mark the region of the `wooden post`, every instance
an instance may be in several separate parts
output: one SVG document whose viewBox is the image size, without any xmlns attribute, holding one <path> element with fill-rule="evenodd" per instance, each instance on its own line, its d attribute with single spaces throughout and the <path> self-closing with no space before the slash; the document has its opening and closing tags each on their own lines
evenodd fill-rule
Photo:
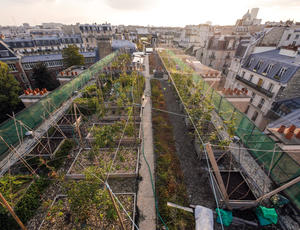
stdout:
<svg viewBox="0 0 300 230">
<path fill-rule="evenodd" d="M 108 191 L 111 199 L 113 203 L 115 209 L 117 213 L 121 226 L 122 229 L 125 230 L 126 230 L 125 227 L 124 223 L 118 208 L 115 202 L 114 198 L 110 189 L 111 188 L 107 188 Z"/>
<path fill-rule="evenodd" d="M 299 182 L 300 182 L 300 176 L 298 176 L 298 177 L 289 182 L 274 190 L 262 196 L 255 201 L 258 202 L 258 203 L 270 197 L 275 194 L 276 194 L 289 187 Z"/>
<path fill-rule="evenodd" d="M 19 225 L 20 226 L 22 230 L 27 230 L 27 229 L 15 213 L 14 211 L 4 197 L 0 191 L 0 198 L 3 204 L 8 210 L 13 217 Z"/>
<path fill-rule="evenodd" d="M 210 144 L 206 144 L 206 150 L 213 169 L 219 186 L 224 196 L 226 205 L 230 208 L 229 201 L 228 203 L 229 199 L 227 192 L 222 178 L 213 152 Z M 212 182 L 213 184 L 213 181 Z"/>
<path fill-rule="evenodd" d="M 76 124 L 76 129 L 79 135 L 80 141 L 82 145 L 83 143 L 82 138 L 78 122 L 77 115 L 77 106 L 75 102 L 73 107 L 74 107 L 75 118 Z"/>
</svg>

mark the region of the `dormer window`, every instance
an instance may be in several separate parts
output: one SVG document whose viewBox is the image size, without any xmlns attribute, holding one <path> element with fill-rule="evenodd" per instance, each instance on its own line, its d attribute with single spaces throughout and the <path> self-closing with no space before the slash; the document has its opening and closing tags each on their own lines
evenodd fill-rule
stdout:
<svg viewBox="0 0 300 230">
<path fill-rule="evenodd" d="M 259 70 L 263 63 L 264 62 L 260 60 L 257 64 L 253 70 L 255 71 Z"/>
<path fill-rule="evenodd" d="M 1 50 L 0 53 L 0 57 L 9 57 L 9 54 L 8 50 Z"/>
<path fill-rule="evenodd" d="M 254 58 L 251 58 L 248 63 L 247 67 L 250 67 L 254 60 Z"/>
<path fill-rule="evenodd" d="M 275 79 L 279 79 L 278 80 L 282 78 L 282 76 L 286 73 L 287 69 L 288 68 L 282 67 L 279 71 L 275 77 Z"/>
<path fill-rule="evenodd" d="M 263 74 L 267 75 L 272 69 L 274 65 L 273 64 L 269 64 L 265 70 Z"/>
</svg>

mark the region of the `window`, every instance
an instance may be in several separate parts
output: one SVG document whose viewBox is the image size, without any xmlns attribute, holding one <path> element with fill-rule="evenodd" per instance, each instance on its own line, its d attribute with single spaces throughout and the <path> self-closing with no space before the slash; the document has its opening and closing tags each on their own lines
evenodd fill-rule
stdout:
<svg viewBox="0 0 300 230">
<path fill-rule="evenodd" d="M 266 100 L 262 98 L 260 101 L 259 105 L 258 103 L 258 108 L 260 108 L 260 110 L 263 106 L 265 101 Z"/>
<path fill-rule="evenodd" d="M 293 41 L 292 44 L 292 46 L 296 46 L 296 41 Z"/>
<path fill-rule="evenodd" d="M 282 67 L 279 71 L 275 77 L 275 78 L 279 80 L 285 73 L 286 73 L 287 69 L 288 68 Z"/>
<path fill-rule="evenodd" d="M 298 33 L 295 37 L 295 39 L 299 39 L 299 35 L 300 36 Z"/>
<path fill-rule="evenodd" d="M 268 91 L 271 92 L 272 92 L 273 88 L 274 88 L 274 84 L 270 83 L 269 86 Z"/>
<path fill-rule="evenodd" d="M 251 58 L 248 63 L 247 67 L 250 67 L 254 60 L 254 58 Z"/>
<path fill-rule="evenodd" d="M 257 64 L 255 68 L 253 69 L 255 70 L 259 70 L 262 65 L 263 65 L 263 61 L 260 60 Z"/>
<path fill-rule="evenodd" d="M 11 71 L 17 71 L 16 65 L 14 64 L 8 64 L 9 67 Z"/>
<path fill-rule="evenodd" d="M 287 39 L 285 40 L 289 40 L 291 38 L 291 34 L 288 34 Z"/>
<path fill-rule="evenodd" d="M 269 64 L 264 72 L 267 74 L 270 72 L 273 67 L 273 64 Z"/>
<path fill-rule="evenodd" d="M 9 54 L 8 50 L 1 50 L 0 53 L 0 57 L 9 57 Z"/>
<path fill-rule="evenodd" d="M 263 80 L 261 79 L 260 78 L 257 84 L 258 87 L 262 87 L 263 83 Z"/>
<path fill-rule="evenodd" d="M 252 82 L 253 79 L 253 75 L 250 75 L 249 81 Z"/>
<path fill-rule="evenodd" d="M 255 98 L 256 95 L 253 91 L 252 96 L 250 100 L 250 103 L 252 103 Z"/>
<path fill-rule="evenodd" d="M 251 120 L 255 122 L 256 118 L 257 120 L 258 113 L 259 112 L 255 111 L 251 119 Z"/>
<path fill-rule="evenodd" d="M 245 75 L 245 71 L 243 71 L 241 75 L 241 76 L 243 79 Z"/>
<path fill-rule="evenodd" d="M 245 114 L 247 114 L 249 110 L 250 106 L 248 105 L 245 111 Z"/>
</svg>

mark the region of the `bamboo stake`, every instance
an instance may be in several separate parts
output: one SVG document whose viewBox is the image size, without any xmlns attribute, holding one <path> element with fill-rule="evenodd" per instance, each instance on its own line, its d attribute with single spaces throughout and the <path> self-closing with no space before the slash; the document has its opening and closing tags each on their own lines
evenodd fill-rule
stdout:
<svg viewBox="0 0 300 230">
<path fill-rule="evenodd" d="M 6 145 L 10 150 L 12 152 L 16 153 L 21 160 L 22 162 L 27 168 L 30 172 L 36 175 L 38 176 L 36 177 L 39 177 L 29 164 L 27 162 L 17 151 L 17 150 L 10 146 L 8 144 L 3 138 L 1 135 L 0 138 Z M 9 160 L 10 162 L 10 159 Z"/>
<path fill-rule="evenodd" d="M 0 191 L 0 198 L 2 201 L 4 205 L 8 210 L 19 225 L 20 226 L 22 230 L 27 230 L 27 229 L 16 214 L 15 213 L 14 211 L 4 197 Z"/>
<path fill-rule="evenodd" d="M 13 113 L 13 118 L 16 130 L 19 141 L 20 145 L 22 143 L 21 140 L 18 129 L 15 116 L 14 111 Z"/>
<path fill-rule="evenodd" d="M 276 145 L 274 145 L 274 147 L 272 157 L 270 164 L 268 174 L 268 178 L 270 176 L 271 170 L 273 166 L 273 162 L 274 158 Z"/>
<path fill-rule="evenodd" d="M 75 102 L 73 107 L 74 107 L 75 118 L 76 124 L 76 129 L 78 133 L 80 140 L 81 144 L 83 144 L 82 137 L 79 126 L 77 116 L 77 106 Z"/>
<path fill-rule="evenodd" d="M 125 227 L 124 223 L 118 208 L 115 201 L 110 189 L 111 188 L 107 188 L 108 191 L 111 199 L 113 203 L 114 207 L 116 210 L 121 226 L 123 230 L 126 230 Z"/>
<path fill-rule="evenodd" d="M 33 131 L 30 127 L 25 124 L 20 120 L 16 119 L 17 122 L 19 122 L 19 124 L 23 126 L 27 131 Z M 41 142 L 38 138 L 34 137 L 36 136 L 34 134 L 33 137 L 39 144 L 41 144 L 44 149 L 46 149 L 46 148 Z M 48 150 L 46 151 L 50 154 L 51 154 Z M 11 118 L 14 118 L 10 116 L 8 116 Z"/>
<path fill-rule="evenodd" d="M 274 190 L 262 196 L 255 201 L 258 202 L 258 203 L 270 197 L 275 194 L 276 194 L 289 187 L 299 182 L 300 182 L 300 176 L 298 176 L 298 177 L 289 182 Z"/>
</svg>

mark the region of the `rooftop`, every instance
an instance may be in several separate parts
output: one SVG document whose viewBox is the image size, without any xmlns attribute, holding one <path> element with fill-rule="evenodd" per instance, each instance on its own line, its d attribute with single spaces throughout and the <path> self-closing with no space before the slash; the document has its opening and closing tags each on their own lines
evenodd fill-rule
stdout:
<svg viewBox="0 0 300 230">
<path fill-rule="evenodd" d="M 245 68 L 249 70 L 257 73 L 263 76 L 271 79 L 278 82 L 284 83 L 284 84 L 288 82 L 298 70 L 300 67 L 300 62 L 298 58 L 300 58 L 299 54 L 295 57 L 288 56 L 280 54 L 280 50 L 278 49 L 274 49 L 276 50 L 266 51 L 267 52 L 258 53 L 250 55 L 248 59 L 243 66 L 243 68 Z M 287 70 L 282 76 L 281 78 L 277 77 L 278 72 L 279 72 L 282 67 L 286 68 Z M 273 67 L 267 74 L 264 74 L 267 68 L 270 64 L 274 66 Z M 255 69 L 259 61 L 263 62 L 260 68 L 255 71 Z M 249 62 L 252 58 L 253 60 L 250 66 L 248 66 Z"/>
<path fill-rule="evenodd" d="M 22 57 L 22 63 L 36 62 L 51 61 L 58 60 L 62 60 L 62 54 L 49 54 L 45 55 L 38 55 L 28 56 Z M 96 53 L 94 52 L 84 52 L 80 53 L 86 58 L 89 58 L 96 57 Z"/>
</svg>

